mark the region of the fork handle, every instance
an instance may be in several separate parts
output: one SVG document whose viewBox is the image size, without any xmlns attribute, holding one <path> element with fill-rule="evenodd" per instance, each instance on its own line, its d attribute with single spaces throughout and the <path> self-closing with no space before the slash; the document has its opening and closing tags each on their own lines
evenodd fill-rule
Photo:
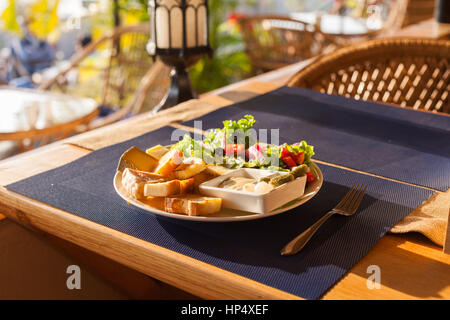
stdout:
<svg viewBox="0 0 450 320">
<path fill-rule="evenodd" d="M 288 243 L 281 251 L 281 255 L 292 255 L 298 253 L 308 242 L 325 221 L 326 221 L 335 213 L 333 210 L 328 212 L 315 223 Z"/>
</svg>

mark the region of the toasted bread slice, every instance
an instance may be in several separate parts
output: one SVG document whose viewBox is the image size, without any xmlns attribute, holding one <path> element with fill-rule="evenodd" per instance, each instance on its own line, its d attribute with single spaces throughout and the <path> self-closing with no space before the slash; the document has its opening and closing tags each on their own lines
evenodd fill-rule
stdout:
<svg viewBox="0 0 450 320">
<path fill-rule="evenodd" d="M 165 202 L 165 211 L 173 213 L 184 214 L 191 216 L 209 215 L 214 213 L 220 211 L 222 203 L 222 198 L 206 197 L 199 195 L 191 194 L 183 196 L 176 196 L 166 197 Z"/>
<path fill-rule="evenodd" d="M 195 180 L 192 178 L 184 180 L 182 180 L 180 182 L 180 193 L 181 195 L 186 194 L 192 191 L 193 189 Z"/>
<path fill-rule="evenodd" d="M 163 175 L 164 176 L 171 176 L 173 175 L 173 171 L 182 163 L 183 159 L 183 154 L 180 150 L 174 149 L 165 154 L 159 161 L 154 173 Z"/>
<path fill-rule="evenodd" d="M 177 168 L 174 172 L 175 177 L 179 179 L 187 179 L 192 177 L 196 175 L 206 169 L 206 165 L 204 163 L 190 164 L 187 165 L 183 163 L 182 165 Z"/>
<path fill-rule="evenodd" d="M 225 174 L 233 170 L 225 167 L 212 164 L 210 164 L 206 166 L 206 172 L 214 176 L 220 176 Z"/>
<path fill-rule="evenodd" d="M 160 160 L 168 151 L 169 153 L 169 149 L 165 147 L 160 145 L 157 145 L 153 147 L 146 150 L 146 153 L 152 157 L 158 160 Z"/>
<path fill-rule="evenodd" d="M 137 199 L 140 199 L 144 197 L 144 185 L 147 184 L 162 182 L 166 181 L 167 179 L 166 177 L 152 173 L 142 171 L 134 170 L 126 167 L 122 175 L 122 184 L 129 195 Z"/>
<path fill-rule="evenodd" d="M 198 192 L 199 190 L 199 185 L 204 182 L 208 181 L 214 178 L 215 176 L 208 173 L 207 170 L 203 170 L 203 171 L 196 175 L 192 177 L 194 180 L 194 186 L 193 188 L 194 192 Z"/>
<path fill-rule="evenodd" d="M 164 197 L 172 195 L 180 194 L 180 181 L 178 180 L 171 180 L 171 181 L 156 183 L 149 183 L 144 185 L 144 189 L 143 194 L 146 197 L 152 196 L 153 197 Z"/>
</svg>

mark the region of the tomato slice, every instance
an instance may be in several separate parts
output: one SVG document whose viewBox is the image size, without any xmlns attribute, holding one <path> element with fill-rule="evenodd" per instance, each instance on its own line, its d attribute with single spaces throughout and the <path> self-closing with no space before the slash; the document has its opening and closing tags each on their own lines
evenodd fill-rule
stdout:
<svg viewBox="0 0 450 320">
<path fill-rule="evenodd" d="M 308 182 L 313 182 L 315 179 L 315 177 L 313 173 L 311 172 L 306 172 L 307 183 Z"/>
<path fill-rule="evenodd" d="M 234 153 L 237 154 L 244 154 L 245 148 L 244 144 L 237 144 L 235 145 L 234 146 Z"/>
<path fill-rule="evenodd" d="M 296 164 L 294 160 L 289 156 L 285 156 L 287 157 L 282 157 L 281 160 L 290 168 L 292 168 L 296 166 Z"/>
<path fill-rule="evenodd" d="M 289 152 L 288 151 L 284 146 L 281 151 L 281 153 L 280 158 L 284 158 L 289 156 Z"/>
<path fill-rule="evenodd" d="M 234 151 L 233 144 L 226 144 L 224 150 L 226 155 L 233 155 Z"/>
<path fill-rule="evenodd" d="M 227 144 L 224 150 L 226 155 L 244 155 L 245 147 L 243 144 Z"/>
<path fill-rule="evenodd" d="M 291 156 L 299 166 L 300 165 L 303 163 L 305 157 L 304 152 L 299 152 L 301 153 L 296 154 L 293 156 Z"/>
</svg>

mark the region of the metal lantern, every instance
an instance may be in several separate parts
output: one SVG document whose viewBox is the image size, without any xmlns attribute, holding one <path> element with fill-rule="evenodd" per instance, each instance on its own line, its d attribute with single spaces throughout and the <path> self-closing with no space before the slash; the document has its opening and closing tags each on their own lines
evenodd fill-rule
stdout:
<svg viewBox="0 0 450 320">
<path fill-rule="evenodd" d="M 162 62 L 174 68 L 171 73 L 171 83 L 168 94 L 165 98 L 154 110 L 154 112 L 171 107 L 177 104 L 195 97 L 190 80 L 189 75 L 186 69 L 196 63 L 201 57 L 205 53 L 211 54 L 211 49 L 209 45 L 209 27 L 208 0 L 150 0 L 149 5 L 150 27 L 150 37 L 147 47 L 147 51 L 154 59 L 158 56 Z"/>
</svg>

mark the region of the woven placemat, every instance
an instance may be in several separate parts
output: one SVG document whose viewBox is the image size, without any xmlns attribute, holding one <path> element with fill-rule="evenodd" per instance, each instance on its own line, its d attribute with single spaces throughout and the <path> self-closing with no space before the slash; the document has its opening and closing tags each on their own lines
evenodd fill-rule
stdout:
<svg viewBox="0 0 450 320">
<path fill-rule="evenodd" d="M 8 189 L 111 228 L 265 284 L 308 299 L 316 299 L 332 286 L 368 252 L 390 228 L 432 195 L 432 191 L 326 165 L 319 165 L 325 178 L 321 191 L 312 200 L 297 208 L 275 216 L 262 219 L 237 223 L 214 223 L 192 222 L 159 217 L 128 204 L 117 195 L 112 184 L 118 159 L 123 152 L 133 145 L 143 148 L 157 144 L 169 144 L 173 128 L 164 127 L 128 141 L 95 151 L 86 156 L 66 165 L 6 186 Z M 368 188 L 357 214 L 351 217 L 336 216 L 327 221 L 304 250 L 295 256 L 285 257 L 279 253 L 283 245 L 318 219 L 337 203 L 354 183 L 366 184 Z"/>
</svg>

